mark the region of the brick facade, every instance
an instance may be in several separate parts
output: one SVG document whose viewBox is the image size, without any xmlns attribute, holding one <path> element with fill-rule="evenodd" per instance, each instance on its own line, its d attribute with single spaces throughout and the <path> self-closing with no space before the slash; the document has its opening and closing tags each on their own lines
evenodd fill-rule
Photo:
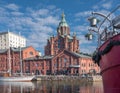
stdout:
<svg viewBox="0 0 120 93">
<path fill-rule="evenodd" d="M 10 50 L 8 49 L 0 50 L 0 71 L 3 72 L 8 72 L 8 71 L 11 67 L 11 72 L 14 73 L 20 72 L 20 48 L 10 48 Z M 21 59 L 23 63 L 24 66 L 24 61 L 23 60 L 27 58 L 34 57 L 38 55 L 37 51 L 31 46 L 29 47 L 27 47 L 21 48 Z"/>
<path fill-rule="evenodd" d="M 40 74 L 45 74 L 43 75 L 50 74 L 73 74 L 71 75 L 84 74 L 90 73 L 94 71 L 96 72 L 94 73 L 99 73 L 100 70 L 98 66 L 96 65 L 98 64 L 94 64 L 91 58 L 91 57 L 83 55 L 84 54 L 81 54 L 70 52 L 68 50 L 64 50 L 62 51 L 56 55 L 54 56 L 45 56 L 39 57 L 41 56 L 25 59 L 24 62 L 25 63 L 24 68 L 25 68 L 24 71 L 29 71 L 29 73 Z"/>
<path fill-rule="evenodd" d="M 57 29 L 57 36 L 53 36 L 48 39 L 47 42 L 46 46 L 44 47 L 45 49 L 45 56 L 39 56 L 38 53 L 32 46 L 24 48 L 21 48 L 21 53 L 22 57 L 21 57 L 23 65 L 23 72 L 26 73 L 41 74 L 45 75 L 52 74 L 76 74 L 74 75 L 81 74 L 85 74 L 93 72 L 98 73 L 99 73 L 100 69 L 99 68 L 96 64 L 94 64 L 91 57 L 89 56 L 84 55 L 80 53 L 79 45 L 79 41 L 77 38 L 75 33 L 72 35 L 70 35 L 70 29 L 65 19 L 65 15 L 63 13 L 62 18 Z M 11 48 L 11 53 L 10 51 L 11 60 L 10 58 L 11 64 L 11 71 L 14 73 L 20 72 L 20 53 L 19 49 Z M 8 50 L 2 50 L 0 53 L 0 71 L 7 71 L 8 69 Z"/>
</svg>

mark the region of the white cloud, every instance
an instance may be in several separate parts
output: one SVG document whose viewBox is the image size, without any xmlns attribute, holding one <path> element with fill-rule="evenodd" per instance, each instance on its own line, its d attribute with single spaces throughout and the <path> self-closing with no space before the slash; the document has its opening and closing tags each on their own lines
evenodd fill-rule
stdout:
<svg viewBox="0 0 120 93">
<path fill-rule="evenodd" d="M 47 20 L 43 22 L 45 22 L 45 24 L 51 24 L 58 25 L 59 22 L 57 18 L 52 16 L 48 16 L 50 17 L 47 17 L 43 20 Z"/>
<path fill-rule="evenodd" d="M 82 25 L 78 26 L 75 26 L 74 29 L 76 31 L 82 32 L 80 31 L 84 32 L 88 31 L 88 26 Z"/>
<path fill-rule="evenodd" d="M 11 10 L 18 11 L 19 10 L 19 6 L 18 6 L 15 4 L 9 4 L 5 6 L 7 8 Z"/>
<path fill-rule="evenodd" d="M 108 3 L 104 3 L 103 2 L 102 7 L 106 9 L 110 9 L 112 5 L 112 3 L 110 2 L 106 2 Z"/>
<path fill-rule="evenodd" d="M 24 14 L 25 13 L 18 12 L 14 11 L 16 12 L 12 12 L 10 13 L 14 16 L 23 16 Z"/>
<path fill-rule="evenodd" d="M 0 17 L 5 17 L 9 15 L 9 11 L 8 13 L 5 8 L 1 7 L 0 8 Z"/>
<path fill-rule="evenodd" d="M 84 17 L 85 16 L 89 16 L 91 13 L 91 11 L 83 11 L 85 12 L 80 12 L 74 15 L 77 17 L 81 17 L 80 16 Z"/>
<path fill-rule="evenodd" d="M 32 9 L 34 8 L 28 8 L 24 9 L 24 12 L 19 10 L 19 6 L 14 4 L 7 4 L 9 5 L 0 6 L 0 27 L 2 27 L 1 32 L 2 30 L 6 31 L 7 29 L 11 29 L 9 30 L 18 34 L 19 30 L 21 32 L 21 36 L 22 34 L 26 39 L 27 37 L 27 42 L 28 46 L 31 45 L 35 48 L 39 48 L 43 50 L 45 45 L 46 45 L 47 40 L 50 36 L 50 34 L 54 34 L 56 33 L 56 29 L 53 28 L 57 28 L 57 27 L 59 20 L 58 18 L 61 18 L 57 16 L 60 16 L 55 14 L 57 14 L 57 13 L 61 11 L 62 10 L 55 8 L 57 7 L 52 6 L 48 6 L 48 8 L 40 8 L 37 10 Z M 53 9 L 54 7 L 54 11 L 51 11 L 51 9 Z M 9 10 L 13 10 L 14 11 L 9 11 Z M 22 6 L 21 9 L 22 11 Z"/>
<path fill-rule="evenodd" d="M 52 5 L 47 6 L 48 9 L 53 10 L 55 9 L 56 11 L 56 6 Z"/>
<path fill-rule="evenodd" d="M 92 8 L 95 10 L 99 9 L 100 6 L 96 5 L 95 4 Z"/>
<path fill-rule="evenodd" d="M 82 46 L 81 44 L 80 51 L 80 52 L 92 54 L 96 49 L 96 46 L 92 46 L 90 45 Z"/>
<path fill-rule="evenodd" d="M 47 9 L 41 9 L 37 10 L 29 9 L 29 10 L 31 13 L 33 17 L 34 17 L 47 16 L 47 15 L 49 12 L 49 10 Z"/>
</svg>

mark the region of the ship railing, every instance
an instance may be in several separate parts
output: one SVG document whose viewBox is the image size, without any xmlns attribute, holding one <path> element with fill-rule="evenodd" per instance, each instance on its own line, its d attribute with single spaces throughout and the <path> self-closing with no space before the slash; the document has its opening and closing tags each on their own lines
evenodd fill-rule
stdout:
<svg viewBox="0 0 120 93">
<path fill-rule="evenodd" d="M 93 32 L 97 33 L 97 35 L 98 41 L 97 39 L 98 43 L 98 47 L 97 50 L 101 44 L 105 41 L 117 34 L 120 33 L 120 15 L 115 17 L 116 18 L 112 18 L 112 16 L 110 19 L 111 14 L 113 13 L 120 8 L 120 5 L 118 6 L 107 15 L 101 14 L 103 13 L 96 12 L 92 12 L 92 17 L 91 15 L 88 19 L 90 23 L 90 26 L 88 30 L 89 30 L 89 33 L 86 35 L 84 36 L 90 40 L 94 38 L 92 38 L 93 36 Z M 94 35 L 96 35 L 95 33 Z M 106 25 L 103 25 L 104 24 Z"/>
</svg>

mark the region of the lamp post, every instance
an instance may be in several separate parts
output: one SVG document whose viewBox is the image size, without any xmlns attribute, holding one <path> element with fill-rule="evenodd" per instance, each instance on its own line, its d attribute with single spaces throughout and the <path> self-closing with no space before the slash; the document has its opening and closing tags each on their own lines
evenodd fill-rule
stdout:
<svg viewBox="0 0 120 93">
<path fill-rule="evenodd" d="M 97 33 L 98 37 L 97 35 L 98 39 L 98 48 L 101 44 L 102 38 L 100 38 L 104 35 L 102 34 L 105 33 L 105 38 L 106 36 L 107 38 L 107 33 L 106 33 L 108 29 L 108 27 L 111 27 L 113 32 L 115 28 L 116 29 L 120 29 L 120 22 L 118 25 L 118 20 L 120 20 L 120 16 L 116 17 L 118 18 L 112 19 L 114 20 L 109 19 L 109 16 L 118 9 L 120 8 L 120 4 L 119 6 L 109 13 L 107 16 L 101 13 L 97 12 L 92 12 L 92 17 L 89 17 L 88 19 L 90 23 L 90 27 L 93 27 L 90 29 L 89 30 L 90 34 L 87 36 L 88 40 L 91 36 L 92 38 L 92 32 L 93 32 Z M 103 31 L 100 31 L 101 27 L 106 20 L 110 23 L 110 26 L 106 27 L 105 27 Z M 95 15 L 105 18 L 102 20 L 100 20 L 95 17 Z M 100 23 L 98 26 L 99 21 Z M 94 29 L 93 28 L 96 28 L 96 30 Z M 106 40 L 108 38 L 104 39 Z"/>
<path fill-rule="evenodd" d="M 94 27 L 98 28 L 96 29 L 91 28 L 90 32 L 96 32 L 98 35 L 98 41 L 99 45 L 96 52 L 95 51 L 92 58 L 95 64 L 96 62 L 97 64 L 100 68 L 100 72 L 102 76 L 102 78 L 104 89 L 104 93 L 110 93 L 108 92 L 115 93 L 116 93 L 120 91 L 120 83 L 118 83 L 119 78 L 120 77 L 115 77 L 117 71 L 118 72 L 119 72 L 119 68 L 118 69 L 120 60 L 119 58 L 120 52 L 119 50 L 120 46 L 120 37 L 119 39 L 120 34 L 116 35 L 116 32 L 120 33 L 120 32 L 117 31 L 120 31 L 120 15 L 117 17 L 109 19 L 109 16 L 118 9 L 120 8 L 120 6 L 119 6 L 112 11 L 106 16 L 100 13 L 94 12 L 91 14 L 97 15 L 97 18 L 102 17 L 104 18 L 100 20 L 102 21 L 98 24 L 97 23 L 93 25 L 91 25 L 89 26 L 96 28 Z M 93 19 L 89 20 L 91 24 L 92 23 L 95 23 Z M 103 44 L 100 44 L 103 42 L 101 42 L 104 37 L 105 39 Z M 105 25 L 103 24 L 106 23 L 107 20 L 109 23 Z M 117 72 L 117 76 L 119 76 L 120 74 L 120 73 L 118 73 Z"/>
</svg>

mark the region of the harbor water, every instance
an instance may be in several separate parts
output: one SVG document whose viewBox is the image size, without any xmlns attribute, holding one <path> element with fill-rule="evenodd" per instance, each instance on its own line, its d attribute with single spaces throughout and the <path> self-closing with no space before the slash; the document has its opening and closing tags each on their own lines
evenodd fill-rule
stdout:
<svg viewBox="0 0 120 93">
<path fill-rule="evenodd" d="M 102 82 L 87 82 L 71 81 L 38 81 L 40 82 L 36 81 L 38 82 L 0 82 L 0 93 L 103 93 L 103 87 Z"/>
</svg>

